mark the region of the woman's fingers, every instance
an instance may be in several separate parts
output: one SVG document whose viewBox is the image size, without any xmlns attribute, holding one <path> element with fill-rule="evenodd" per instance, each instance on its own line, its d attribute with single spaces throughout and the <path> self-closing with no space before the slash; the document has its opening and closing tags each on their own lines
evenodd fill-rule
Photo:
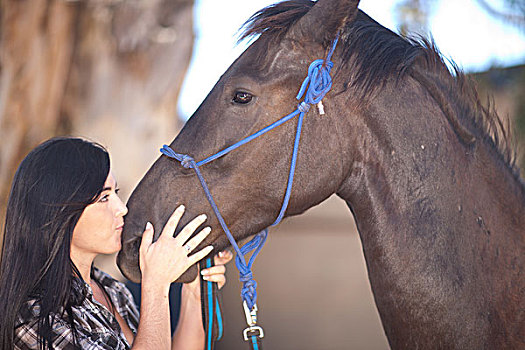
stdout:
<svg viewBox="0 0 525 350">
<path fill-rule="evenodd" d="M 140 254 L 144 254 L 152 243 L 153 239 L 154 230 L 152 224 L 149 222 L 147 222 L 145 230 L 143 233 L 139 250 Z"/>
<path fill-rule="evenodd" d="M 206 221 L 207 217 L 205 214 L 201 214 L 188 223 L 177 236 L 176 240 L 182 244 L 188 240 L 188 239 L 195 231 L 200 225 Z M 194 248 L 198 245 L 193 245 L 192 248 Z"/>
<path fill-rule="evenodd" d="M 228 250 L 217 253 L 214 257 L 215 266 L 205 269 L 201 271 L 201 276 L 202 274 L 204 280 L 218 283 L 218 288 L 221 289 L 225 285 L 226 281 L 226 275 L 225 277 L 226 269 L 225 264 L 229 262 L 233 258 L 233 253 Z"/>
<path fill-rule="evenodd" d="M 211 245 L 206 247 L 201 250 L 190 256 L 188 256 L 188 267 L 196 263 L 201 260 L 205 257 L 213 250 L 213 245 L 212 247 Z"/>
<path fill-rule="evenodd" d="M 174 233 L 177 226 L 183 214 L 184 214 L 185 208 L 183 205 L 179 205 L 181 206 L 177 207 L 168 220 L 165 226 L 164 227 L 159 239 L 165 237 L 173 238 Z"/>
<path fill-rule="evenodd" d="M 203 278 L 204 280 L 212 282 L 216 282 L 218 284 L 218 288 L 221 289 L 224 285 L 226 282 L 226 278 L 224 274 L 216 274 L 218 275 L 203 276 Z"/>
<path fill-rule="evenodd" d="M 219 290 L 226 282 L 226 275 L 225 277 L 226 267 L 223 265 L 218 265 L 211 267 L 201 271 L 202 276 L 203 274 L 203 279 L 207 281 L 216 282 L 218 285 Z"/>
<path fill-rule="evenodd" d="M 154 230 L 152 225 L 149 221 L 146 225 L 145 231 L 143 232 L 141 242 L 139 249 L 139 266 L 141 273 L 144 273 L 146 261 L 145 261 L 148 251 L 148 250 L 152 244 L 154 232 Z"/>
<path fill-rule="evenodd" d="M 187 247 L 188 252 L 190 252 L 194 249 L 208 236 L 211 231 L 211 227 L 207 226 L 209 227 L 206 227 L 202 230 L 194 237 L 187 242 L 184 246 Z"/>
<path fill-rule="evenodd" d="M 216 256 L 215 254 L 214 261 L 215 265 L 223 265 L 227 263 L 232 260 L 233 256 L 233 254 L 231 251 L 227 250 L 219 252 Z"/>
<path fill-rule="evenodd" d="M 221 274 L 224 274 L 226 271 L 226 267 L 223 265 L 216 265 L 202 270 L 201 273 L 204 277 Z"/>
<path fill-rule="evenodd" d="M 163 238 L 167 237 L 172 238 L 179 222 L 184 213 L 185 209 L 183 205 L 178 206 L 168 220 L 159 238 Z M 195 231 L 200 225 L 206 221 L 207 217 L 205 214 L 201 214 L 188 223 L 182 230 L 176 238 L 178 242 L 182 244 L 188 240 L 188 239 Z M 194 248 L 198 245 L 196 244 L 191 246 Z"/>
<path fill-rule="evenodd" d="M 180 220 L 184 212 L 184 206 L 180 206 L 171 215 L 162 231 L 157 241 L 153 244 L 153 228 L 151 224 L 147 224 L 147 229 L 144 231 L 140 248 L 140 266 L 143 282 L 155 286 L 165 287 L 182 275 L 187 269 L 212 252 L 214 246 L 209 246 L 188 257 L 188 254 L 200 244 L 204 241 L 211 231 L 210 227 L 203 229 L 194 237 L 190 239 L 190 237 L 206 219 L 206 215 L 201 215 L 195 218 L 184 227 L 179 235 L 174 238 L 173 235 Z"/>
</svg>

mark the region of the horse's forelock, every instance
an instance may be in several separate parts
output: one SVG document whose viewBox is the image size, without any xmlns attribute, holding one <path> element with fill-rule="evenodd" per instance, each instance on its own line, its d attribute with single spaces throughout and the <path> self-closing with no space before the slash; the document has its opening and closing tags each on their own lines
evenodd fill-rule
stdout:
<svg viewBox="0 0 525 350">
<path fill-rule="evenodd" d="M 265 33 L 274 40 L 276 39 L 280 40 L 292 26 L 310 10 L 315 3 L 310 0 L 290 0 L 272 5 L 262 9 L 254 14 L 245 22 L 241 28 L 243 30 L 239 40 L 240 41 Z"/>
</svg>

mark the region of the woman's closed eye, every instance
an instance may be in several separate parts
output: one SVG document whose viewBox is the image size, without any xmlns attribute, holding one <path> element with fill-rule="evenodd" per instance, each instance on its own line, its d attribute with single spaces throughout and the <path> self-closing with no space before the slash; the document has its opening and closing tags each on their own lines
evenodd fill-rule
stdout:
<svg viewBox="0 0 525 350">
<path fill-rule="evenodd" d="M 105 193 L 104 195 L 103 193 L 98 201 L 99 202 L 107 202 L 111 193 Z M 118 197 L 118 194 L 120 190 L 119 188 L 116 188 L 114 192 Z"/>
<path fill-rule="evenodd" d="M 109 192 L 108 194 L 103 194 L 98 201 L 99 202 L 107 202 L 109 198 L 109 194 L 110 196 Z"/>
</svg>

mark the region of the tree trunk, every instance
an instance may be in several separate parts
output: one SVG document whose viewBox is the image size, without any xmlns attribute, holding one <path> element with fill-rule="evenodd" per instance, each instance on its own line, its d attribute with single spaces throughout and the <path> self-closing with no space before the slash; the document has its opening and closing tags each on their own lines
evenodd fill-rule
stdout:
<svg viewBox="0 0 525 350">
<path fill-rule="evenodd" d="M 5 204 L 14 172 L 18 164 L 31 148 L 43 140 L 53 135 L 57 127 L 58 117 L 71 60 L 74 39 L 72 29 L 76 13 L 74 5 L 64 2 L 38 1 L 19 1 L 7 0 L 0 3 L 1 18 L 0 67 L 0 195 L 2 224 L 5 211 Z"/>
<path fill-rule="evenodd" d="M 67 134 L 87 137 L 108 147 L 119 184 L 126 194 L 158 155 L 158 148 L 172 139 L 180 126 L 176 109 L 179 92 L 190 61 L 194 40 L 192 14 L 193 0 L 120 1 L 116 0 L 69 1 L 35 0 L 29 1 L 2 0 L 0 7 L 0 209 L 0 219 L 4 222 L 5 206 L 13 175 L 21 159 L 34 147 L 49 137 Z"/>
</svg>

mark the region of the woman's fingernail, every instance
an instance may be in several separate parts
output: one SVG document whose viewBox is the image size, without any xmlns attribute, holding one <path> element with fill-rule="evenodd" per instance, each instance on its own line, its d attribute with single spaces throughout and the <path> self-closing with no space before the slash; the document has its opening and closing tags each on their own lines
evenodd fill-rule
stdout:
<svg viewBox="0 0 525 350">
<path fill-rule="evenodd" d="M 208 235 L 211 231 L 211 227 L 208 226 L 204 228 L 203 231 L 205 231 Z"/>
<path fill-rule="evenodd" d="M 179 205 L 181 206 L 177 207 L 176 211 L 179 211 L 180 212 L 185 210 L 185 206 L 183 205 Z"/>
<path fill-rule="evenodd" d="M 148 221 L 146 225 L 146 230 L 151 230 L 153 228 L 152 224 Z"/>
<path fill-rule="evenodd" d="M 203 276 L 203 278 L 202 276 L 203 280 L 208 280 L 209 278 L 209 276 Z"/>
<path fill-rule="evenodd" d="M 202 270 L 201 273 L 203 275 L 207 275 L 208 274 L 208 270 Z"/>
<path fill-rule="evenodd" d="M 207 215 L 206 214 L 202 214 L 197 218 L 205 220 L 207 219 Z"/>
</svg>

